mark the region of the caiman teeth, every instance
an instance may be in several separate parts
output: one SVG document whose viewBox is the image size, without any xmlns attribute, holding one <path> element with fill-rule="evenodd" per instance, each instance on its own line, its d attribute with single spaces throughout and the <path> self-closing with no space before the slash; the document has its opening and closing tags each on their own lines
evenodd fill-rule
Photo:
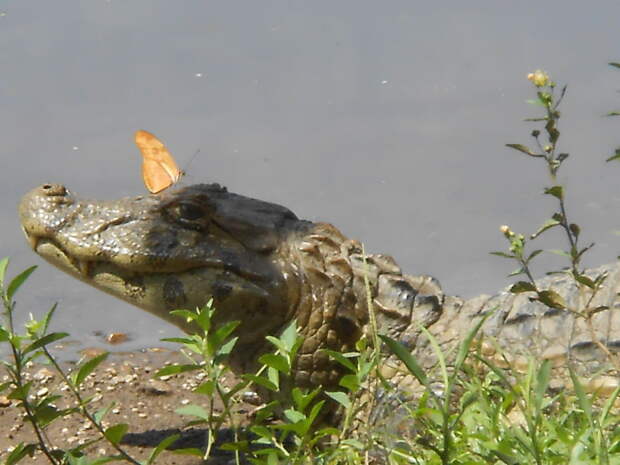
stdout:
<svg viewBox="0 0 620 465">
<path fill-rule="evenodd" d="M 87 261 L 77 260 L 75 260 L 75 265 L 76 267 L 80 272 L 83 276 L 89 276 L 91 267 L 91 262 Z"/>
</svg>

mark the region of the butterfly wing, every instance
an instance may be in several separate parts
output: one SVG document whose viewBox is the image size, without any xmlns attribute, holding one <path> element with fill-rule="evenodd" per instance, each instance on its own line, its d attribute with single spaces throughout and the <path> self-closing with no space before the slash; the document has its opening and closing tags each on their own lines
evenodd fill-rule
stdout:
<svg viewBox="0 0 620 465">
<path fill-rule="evenodd" d="M 138 130 L 135 135 L 135 142 L 139 149 L 143 158 L 142 173 L 145 186 L 152 193 L 159 193 L 178 181 L 181 175 L 181 173 L 174 159 L 163 143 L 152 134 L 143 130 Z"/>
</svg>

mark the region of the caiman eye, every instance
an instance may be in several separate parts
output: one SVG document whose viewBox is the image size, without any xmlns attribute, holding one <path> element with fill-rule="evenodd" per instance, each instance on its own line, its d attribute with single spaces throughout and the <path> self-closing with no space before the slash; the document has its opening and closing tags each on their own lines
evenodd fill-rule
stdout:
<svg viewBox="0 0 620 465">
<path fill-rule="evenodd" d="M 178 211 L 180 218 L 185 220 L 194 221 L 198 220 L 204 216 L 204 212 L 202 208 L 196 204 L 190 203 L 181 203 L 178 207 Z"/>
<path fill-rule="evenodd" d="M 209 217 L 208 210 L 203 205 L 193 202 L 188 202 L 186 201 L 177 203 L 168 209 L 168 214 L 172 216 L 174 220 L 188 228 L 200 230 L 206 228 L 209 222 Z"/>
</svg>

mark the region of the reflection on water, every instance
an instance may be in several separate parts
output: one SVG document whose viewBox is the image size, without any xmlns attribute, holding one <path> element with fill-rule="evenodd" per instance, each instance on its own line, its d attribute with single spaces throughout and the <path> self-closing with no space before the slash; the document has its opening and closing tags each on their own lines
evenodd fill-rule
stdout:
<svg viewBox="0 0 620 465">
<path fill-rule="evenodd" d="M 570 212 L 584 227 L 584 236 L 598 242 L 591 263 L 610 261 L 620 249 L 620 243 L 610 232 L 619 227 L 617 182 L 620 167 L 602 163 L 618 142 L 618 122 L 600 116 L 619 107 L 620 75 L 605 64 L 619 58 L 618 1 L 600 1 L 596 10 L 582 2 L 539 2 L 534 9 L 523 3 L 488 2 L 379 2 L 352 0 L 337 2 L 192 2 L 142 1 L 46 2 L 8 2 L 0 19 L 2 66 L 0 128 L 2 135 L 1 219 L 3 228 L 0 254 L 13 256 L 13 271 L 42 261 L 28 250 L 17 223 L 16 206 L 19 196 L 41 182 L 62 182 L 84 196 L 108 198 L 141 193 L 140 158 L 131 141 L 134 131 L 145 127 L 163 138 L 183 168 L 198 148 L 200 153 L 187 169 L 187 182 L 221 182 L 234 192 L 285 204 L 303 218 L 333 222 L 346 234 L 364 241 L 369 251 L 393 254 L 406 271 L 437 275 L 448 292 L 470 296 L 504 287 L 511 265 L 487 254 L 505 245 L 497 226 L 507 223 L 517 230 L 532 230 L 553 212 L 553 204 L 539 195 L 546 180 L 530 161 L 504 148 L 506 142 L 524 142 L 531 127 L 520 121 L 537 110 L 523 102 L 532 95 L 525 74 L 542 66 L 569 87 L 561 123 L 562 149 L 571 153 L 563 178 L 568 187 Z M 19 297 L 19 314 L 40 313 L 57 300 L 60 305 L 55 325 L 83 340 L 94 332 L 131 332 L 140 344 L 156 341 L 163 330 L 168 336 L 176 330 L 43 264 Z"/>
</svg>

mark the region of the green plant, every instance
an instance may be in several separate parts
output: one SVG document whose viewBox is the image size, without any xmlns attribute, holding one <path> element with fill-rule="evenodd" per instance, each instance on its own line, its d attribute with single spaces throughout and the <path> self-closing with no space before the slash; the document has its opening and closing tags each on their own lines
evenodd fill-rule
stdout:
<svg viewBox="0 0 620 465">
<path fill-rule="evenodd" d="M 238 400 L 237 395 L 250 384 L 243 380 L 228 388 L 223 378 L 231 371 L 225 362 L 236 344 L 238 337 L 230 337 L 240 322 L 232 321 L 217 328 L 213 326 L 212 320 L 215 309 L 210 299 L 202 308 L 198 308 L 194 311 L 184 310 L 175 310 L 171 313 L 194 323 L 198 329 L 197 333 L 184 337 L 163 339 L 166 341 L 180 343 L 185 348 L 184 352 L 190 363 L 182 365 L 172 365 L 158 370 L 155 376 L 167 376 L 184 372 L 200 370 L 204 372 L 206 380 L 196 388 L 195 392 L 205 395 L 207 400 L 207 409 L 197 405 L 188 405 L 177 409 L 177 413 L 197 417 L 189 424 L 207 424 L 207 446 L 205 450 L 193 449 L 176 450 L 177 453 L 196 455 L 208 460 L 220 429 L 225 422 L 235 430 L 235 438 L 238 438 L 239 421 L 234 412 L 234 405 Z M 216 404 L 218 399 L 224 407 L 221 414 L 216 411 Z M 235 448 L 237 452 L 237 463 L 239 460 L 238 452 L 243 443 L 238 442 Z"/>
<path fill-rule="evenodd" d="M 620 367 L 614 356 L 605 345 L 600 342 L 592 326 L 592 318 L 596 313 L 609 308 L 605 306 L 593 306 L 594 299 L 601 289 L 607 277 L 607 273 L 603 272 L 593 275 L 588 275 L 581 265 L 582 256 L 594 246 L 594 242 L 584 246 L 580 246 L 581 228 L 577 223 L 571 221 L 567 212 L 565 189 L 557 180 L 557 174 L 563 163 L 570 155 L 565 152 L 559 152 L 558 145 L 560 134 L 558 123 L 561 115 L 558 109 L 566 93 L 566 85 L 556 97 L 556 85 L 545 72 L 539 70 L 528 76 L 536 88 L 536 98 L 529 103 L 543 107 L 543 116 L 525 119 L 527 121 L 544 123 L 542 130 L 538 129 L 532 130 L 531 134 L 536 146 L 535 150 L 523 144 L 506 144 L 511 148 L 525 154 L 530 157 L 540 159 L 544 162 L 552 184 L 544 189 L 544 194 L 555 198 L 558 204 L 556 211 L 544 222 L 540 228 L 526 239 L 526 235 L 513 232 L 509 226 L 501 226 L 500 230 L 509 242 L 509 252 L 491 252 L 495 255 L 516 261 L 520 267 L 509 276 L 525 275 L 527 280 L 518 281 L 510 287 L 510 292 L 515 294 L 524 293 L 532 293 L 531 300 L 536 300 L 549 307 L 570 312 L 584 319 L 590 330 L 592 338 L 615 365 Z M 553 289 L 541 289 L 535 280 L 531 268 L 531 262 L 544 250 L 538 249 L 526 253 L 528 242 L 534 240 L 544 233 L 554 228 L 563 230 L 567 245 L 565 250 L 548 251 L 566 257 L 569 263 L 567 269 L 549 272 L 546 274 L 567 274 L 578 288 L 580 297 L 576 303 L 571 305 Z"/>
<path fill-rule="evenodd" d="M 25 325 L 25 333 L 19 334 L 14 326 L 14 316 L 16 304 L 14 300 L 16 293 L 36 268 L 33 266 L 20 273 L 7 283 L 5 279 L 9 261 L 7 257 L 0 261 L 0 293 L 2 300 L 4 321 L 0 325 L 0 343 L 8 343 L 12 357 L 11 361 L 1 360 L 10 380 L 0 385 L 0 392 L 8 391 L 7 398 L 18 402 L 34 432 L 34 441 L 27 443 L 18 443 L 4 461 L 5 465 L 13 465 L 28 456 L 32 457 L 37 451 L 41 452 L 51 464 L 96 465 L 119 460 L 138 465 L 151 465 L 157 457 L 175 438 L 167 438 L 157 447 L 146 461 L 139 461 L 127 453 L 119 444 L 128 427 L 126 424 L 105 425 L 104 420 L 112 405 L 93 412 L 89 408 L 94 396 L 85 396 L 82 391 L 82 386 L 87 377 L 107 358 L 107 353 L 85 360 L 75 366 L 70 374 L 66 373 L 49 351 L 48 346 L 67 337 L 67 332 L 48 332 L 50 322 L 56 309 L 55 304 L 40 321 L 31 317 Z M 81 415 L 99 434 L 98 438 L 68 449 L 59 448 L 45 432 L 53 422 L 71 415 Z M 51 390 L 40 396 L 32 395 L 33 382 L 26 377 L 26 367 L 34 361 L 45 363 L 52 366 L 60 376 L 75 401 L 76 406 L 62 409 L 57 407 L 56 402 L 63 396 L 56 390 Z M 105 441 L 116 451 L 116 455 L 91 459 L 85 453 L 85 449 L 100 441 Z"/>
</svg>

